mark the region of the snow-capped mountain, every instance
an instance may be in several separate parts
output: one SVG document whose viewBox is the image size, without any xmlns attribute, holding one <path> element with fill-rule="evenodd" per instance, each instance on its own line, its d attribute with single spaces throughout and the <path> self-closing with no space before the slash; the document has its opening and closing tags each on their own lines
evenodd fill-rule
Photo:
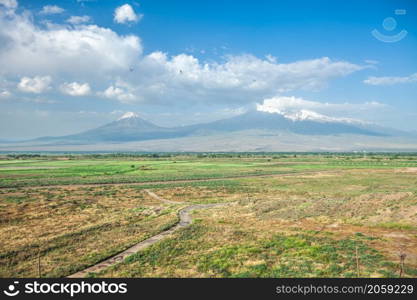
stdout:
<svg viewBox="0 0 417 300">
<path fill-rule="evenodd" d="M 334 104 L 326 103 L 321 103 L 312 101 L 308 101 L 301 98 L 284 96 L 283 96 L 266 99 L 261 103 L 256 103 L 256 111 L 281 115 L 284 117 L 293 121 L 306 121 L 327 122 L 342 123 L 366 125 L 370 123 L 361 120 L 350 118 L 328 116 L 317 112 L 317 110 L 334 106 Z M 369 103 L 369 105 L 375 105 L 375 103 Z"/>
<path fill-rule="evenodd" d="M 166 128 L 160 127 L 143 119 L 137 114 L 133 112 L 127 112 L 117 120 L 94 129 L 85 131 L 78 134 L 70 135 L 59 137 L 49 137 L 37 139 L 38 140 L 47 140 L 62 143 L 70 142 L 71 143 L 84 143 L 107 142 L 124 142 L 136 140 L 146 140 L 158 138 L 167 138 L 177 134 L 176 132 Z"/>
<path fill-rule="evenodd" d="M 312 112 L 306 111 L 302 111 L 298 114 L 292 115 L 280 113 L 274 113 L 259 111 L 257 110 L 248 112 L 238 116 L 205 124 L 200 124 L 192 126 L 197 130 L 233 131 L 256 129 L 291 132 L 296 134 L 313 135 L 355 134 L 375 136 L 385 135 L 383 132 L 370 130 L 362 123 L 349 119 L 340 119 L 332 118 Z"/>
<path fill-rule="evenodd" d="M 138 118 L 139 118 L 139 115 L 137 113 L 131 112 L 127 112 L 124 114 L 119 118 L 118 117 L 118 121 L 125 119 Z"/>
<path fill-rule="evenodd" d="M 328 122 L 347 123 L 350 124 L 369 124 L 366 122 L 361 120 L 349 118 L 343 118 L 331 117 L 309 110 L 303 109 L 299 111 L 291 113 L 282 113 L 283 116 L 293 121 L 307 121 Z"/>
<path fill-rule="evenodd" d="M 47 137 L 34 140 L 36 143 L 62 145 L 87 145 L 103 143 L 119 143 L 183 138 L 204 136 L 207 141 L 220 135 L 229 134 L 235 135 L 240 137 L 245 136 L 246 132 L 256 132 L 261 136 L 265 134 L 292 136 L 296 139 L 304 139 L 303 143 L 310 138 L 321 136 L 325 139 L 330 136 L 349 136 L 349 140 L 354 140 L 356 136 L 363 140 L 366 137 L 378 137 L 385 138 L 411 135 L 404 132 L 380 127 L 356 120 L 330 117 L 308 110 L 301 110 L 295 113 L 266 112 L 257 110 L 253 110 L 234 117 L 207 123 L 171 128 L 161 127 L 143 119 L 137 113 L 128 112 L 115 121 L 91 130 L 72 135 L 57 137 Z M 241 143 L 246 143 L 243 137 Z"/>
</svg>

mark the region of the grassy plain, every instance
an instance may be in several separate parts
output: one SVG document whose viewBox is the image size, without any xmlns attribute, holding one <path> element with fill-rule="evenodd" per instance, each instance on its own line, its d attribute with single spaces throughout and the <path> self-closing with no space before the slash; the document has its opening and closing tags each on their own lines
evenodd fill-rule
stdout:
<svg viewBox="0 0 417 300">
<path fill-rule="evenodd" d="M 72 274 L 123 250 L 130 246 L 170 227 L 178 221 L 177 213 L 185 204 L 164 204 L 148 196 L 143 189 L 150 189 L 159 196 L 169 200 L 190 203 L 207 203 L 230 202 L 229 206 L 195 211 L 192 225 L 132 256 L 119 264 L 93 276 L 120 277 L 396 277 L 417 277 L 417 155 L 382 155 L 302 154 L 226 155 L 182 155 L 161 157 L 89 155 L 24 157 L 3 156 L 0 162 L 0 277 L 59 277 Z"/>
</svg>

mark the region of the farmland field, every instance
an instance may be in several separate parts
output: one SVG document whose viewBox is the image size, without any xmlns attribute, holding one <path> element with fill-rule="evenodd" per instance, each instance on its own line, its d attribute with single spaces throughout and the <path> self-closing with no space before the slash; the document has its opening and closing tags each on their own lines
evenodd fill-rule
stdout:
<svg viewBox="0 0 417 300">
<path fill-rule="evenodd" d="M 191 211 L 192 224 L 179 229 L 120 262 L 102 270 L 87 274 L 93 277 L 405 277 L 417 277 L 417 156 L 412 154 L 252 154 L 100 155 L 4 155 L 0 157 L 0 277 L 65 277 L 94 265 L 140 242 L 172 228 L 180 221 L 178 212 L 190 205 L 222 203 L 227 204 Z"/>
</svg>

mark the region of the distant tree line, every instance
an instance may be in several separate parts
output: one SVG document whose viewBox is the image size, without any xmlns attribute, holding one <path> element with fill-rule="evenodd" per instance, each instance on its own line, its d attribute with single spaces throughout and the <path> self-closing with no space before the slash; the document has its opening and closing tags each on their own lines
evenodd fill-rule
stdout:
<svg viewBox="0 0 417 300">
<path fill-rule="evenodd" d="M 302 157 L 312 157 L 317 156 L 327 158 L 358 159 L 363 158 L 373 160 L 377 160 L 388 159 L 392 160 L 399 159 L 408 159 L 410 160 L 417 159 L 417 153 L 393 153 L 389 152 L 385 153 L 379 152 L 208 152 L 204 153 L 198 152 L 131 152 L 125 152 L 104 153 L 96 152 L 92 153 L 88 152 L 49 152 L 29 153 L 8 153 L 0 154 L 0 159 L 6 160 L 19 159 L 25 160 L 26 159 L 66 159 L 70 160 L 81 159 L 123 159 L 130 158 L 135 159 L 139 158 L 164 159 L 184 157 L 185 158 L 196 158 L 200 159 L 207 158 L 257 158 L 280 159 L 288 159 Z"/>
</svg>

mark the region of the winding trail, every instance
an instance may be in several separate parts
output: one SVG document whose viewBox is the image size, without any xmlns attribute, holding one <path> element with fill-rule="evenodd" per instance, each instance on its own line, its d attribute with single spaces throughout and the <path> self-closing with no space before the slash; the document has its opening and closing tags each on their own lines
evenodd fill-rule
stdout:
<svg viewBox="0 0 417 300">
<path fill-rule="evenodd" d="M 122 252 L 115 255 L 88 268 L 68 276 L 67 278 L 84 278 L 90 273 L 97 273 L 109 267 L 121 262 L 127 257 L 140 251 L 171 235 L 178 230 L 190 225 L 192 222 L 192 218 L 189 213 L 194 210 L 203 209 L 228 205 L 230 203 L 216 203 L 214 204 L 195 204 L 187 206 L 178 211 L 179 221 L 172 227 L 162 232 L 136 244 Z M 184 204 L 184 202 L 175 201 L 171 201 L 163 198 L 148 190 L 144 190 L 148 195 L 166 204 Z"/>
<path fill-rule="evenodd" d="M 184 202 L 177 201 L 173 201 L 165 199 L 159 196 L 147 189 L 143 190 L 150 196 L 155 199 L 160 201 L 161 202 L 168 204 L 183 204 Z"/>
</svg>

